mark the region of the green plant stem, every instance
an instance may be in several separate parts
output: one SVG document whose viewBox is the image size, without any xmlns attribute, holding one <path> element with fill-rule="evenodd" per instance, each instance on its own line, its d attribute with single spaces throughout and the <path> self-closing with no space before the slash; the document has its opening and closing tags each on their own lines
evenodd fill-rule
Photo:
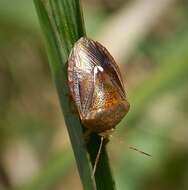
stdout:
<svg viewBox="0 0 188 190">
<path fill-rule="evenodd" d="M 115 188 L 115 183 L 113 179 L 113 177 L 110 171 L 109 163 L 107 154 L 105 146 L 107 142 L 104 142 L 102 148 L 101 152 L 97 166 L 95 174 L 96 183 L 97 189 L 102 190 L 106 189 L 107 190 L 114 190 Z M 91 159 L 92 164 L 93 166 L 96 160 L 96 155 L 97 155 L 101 140 L 101 137 L 97 135 L 93 134 L 92 134 L 90 138 L 90 140 L 88 144 L 88 148 Z"/>
<path fill-rule="evenodd" d="M 38 15 L 45 39 L 45 43 L 50 63 L 50 66 L 52 73 L 57 89 L 61 105 L 65 120 L 78 168 L 83 187 L 86 190 L 92 190 L 97 188 L 99 190 L 109 190 L 114 189 L 114 184 L 111 173 L 110 169 L 106 149 L 104 145 L 103 147 L 97 168 L 95 179 L 92 176 L 91 168 L 91 164 L 90 160 L 94 161 L 97 155 L 92 152 L 96 153 L 99 147 L 100 139 L 96 136 L 92 135 L 86 150 L 86 148 L 83 136 L 83 127 L 80 122 L 79 115 L 74 111 L 70 109 L 74 107 L 73 103 L 70 99 L 70 94 L 68 86 L 67 75 L 67 62 L 70 51 L 74 44 L 80 37 L 85 35 L 85 31 L 82 19 L 82 16 L 79 3 L 79 0 L 34 0 Z M 89 152 L 90 158 L 87 157 Z"/>
</svg>

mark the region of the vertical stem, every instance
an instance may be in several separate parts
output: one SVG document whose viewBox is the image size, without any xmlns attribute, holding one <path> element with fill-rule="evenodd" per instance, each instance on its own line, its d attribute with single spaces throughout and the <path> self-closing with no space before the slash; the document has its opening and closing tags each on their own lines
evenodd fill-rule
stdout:
<svg viewBox="0 0 188 190">
<path fill-rule="evenodd" d="M 96 158 L 97 152 L 100 142 L 100 138 L 96 135 L 92 135 L 86 150 L 83 134 L 83 128 L 80 122 L 79 116 L 70 109 L 74 107 L 72 100 L 70 102 L 70 95 L 67 78 L 67 61 L 70 51 L 74 44 L 80 37 L 85 35 L 85 31 L 80 6 L 79 0 L 34 0 L 38 15 L 41 26 L 42 27 L 50 65 L 52 73 L 57 89 L 64 117 L 69 134 L 77 165 L 82 183 L 85 190 L 92 190 L 96 189 L 107 190 L 114 189 L 114 185 L 108 161 L 107 152 L 106 154 L 105 146 L 102 147 L 101 154 L 98 165 L 96 170 L 95 181 L 92 177 L 91 167 L 91 163 L 94 164 L 93 160 Z M 88 152 L 90 156 L 90 160 L 88 156 Z"/>
</svg>

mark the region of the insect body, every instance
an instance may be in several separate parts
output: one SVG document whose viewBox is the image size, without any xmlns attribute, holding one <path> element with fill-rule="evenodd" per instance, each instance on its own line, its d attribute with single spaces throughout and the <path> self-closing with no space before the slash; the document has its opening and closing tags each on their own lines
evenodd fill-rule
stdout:
<svg viewBox="0 0 188 190">
<path fill-rule="evenodd" d="M 82 122 L 84 126 L 93 132 L 99 133 L 103 133 L 112 129 L 116 126 L 126 114 L 129 109 L 129 104 L 126 98 L 126 94 L 124 88 L 121 75 L 118 67 L 113 58 L 107 50 L 99 43 L 89 39 L 85 37 L 81 37 L 75 44 L 70 54 L 68 62 L 68 78 L 71 94 L 74 100 L 76 105 Z"/>
</svg>

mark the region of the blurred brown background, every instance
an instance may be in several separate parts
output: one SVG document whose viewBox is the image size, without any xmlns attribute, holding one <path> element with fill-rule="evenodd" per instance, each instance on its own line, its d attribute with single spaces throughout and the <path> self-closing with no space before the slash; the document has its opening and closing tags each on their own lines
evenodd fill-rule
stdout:
<svg viewBox="0 0 188 190">
<path fill-rule="evenodd" d="M 131 107 L 129 114 L 118 127 L 108 145 L 109 155 L 118 190 L 184 190 L 188 189 L 188 85 L 188 1 L 181 0 L 86 0 L 83 1 L 84 17 L 88 36 L 99 41 L 107 47 L 120 65 Z M 16 0 L 12 1 L 0 0 L 0 190 L 53 190 L 77 190 L 82 189 L 60 108 L 55 88 L 51 78 L 46 55 L 42 41 L 42 37 L 38 21 L 32 1 L 24 0 Z M 149 158 L 144 155 L 129 149 L 129 145 L 151 154 L 153 158 Z"/>
</svg>

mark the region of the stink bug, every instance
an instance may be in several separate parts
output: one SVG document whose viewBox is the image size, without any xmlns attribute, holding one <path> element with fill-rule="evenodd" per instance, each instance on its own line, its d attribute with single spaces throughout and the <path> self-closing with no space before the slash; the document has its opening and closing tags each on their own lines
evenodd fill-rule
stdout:
<svg viewBox="0 0 188 190">
<path fill-rule="evenodd" d="M 93 132 L 99 133 L 103 133 L 112 129 L 119 123 L 121 119 L 125 116 L 129 109 L 129 104 L 126 98 L 126 94 L 124 88 L 121 75 L 118 67 L 113 58 L 107 50 L 99 43 L 89 39 L 85 37 L 81 37 L 75 44 L 70 54 L 68 62 L 68 80 L 71 94 L 74 100 L 78 110 L 80 117 L 81 121 L 86 128 Z"/>
<path fill-rule="evenodd" d="M 68 61 L 68 81 L 71 94 L 74 101 L 78 110 L 81 121 L 85 127 L 89 129 L 88 132 L 94 132 L 101 135 L 101 141 L 99 149 L 93 171 L 93 175 L 94 175 L 96 167 L 102 146 L 103 140 L 109 136 L 109 131 L 113 131 L 115 127 L 127 113 L 129 109 L 129 104 L 126 98 L 126 94 L 124 88 L 122 78 L 118 67 L 113 58 L 107 50 L 107 49 L 97 42 L 89 39 L 85 37 L 81 37 L 75 44 L 70 54 Z"/>
</svg>

